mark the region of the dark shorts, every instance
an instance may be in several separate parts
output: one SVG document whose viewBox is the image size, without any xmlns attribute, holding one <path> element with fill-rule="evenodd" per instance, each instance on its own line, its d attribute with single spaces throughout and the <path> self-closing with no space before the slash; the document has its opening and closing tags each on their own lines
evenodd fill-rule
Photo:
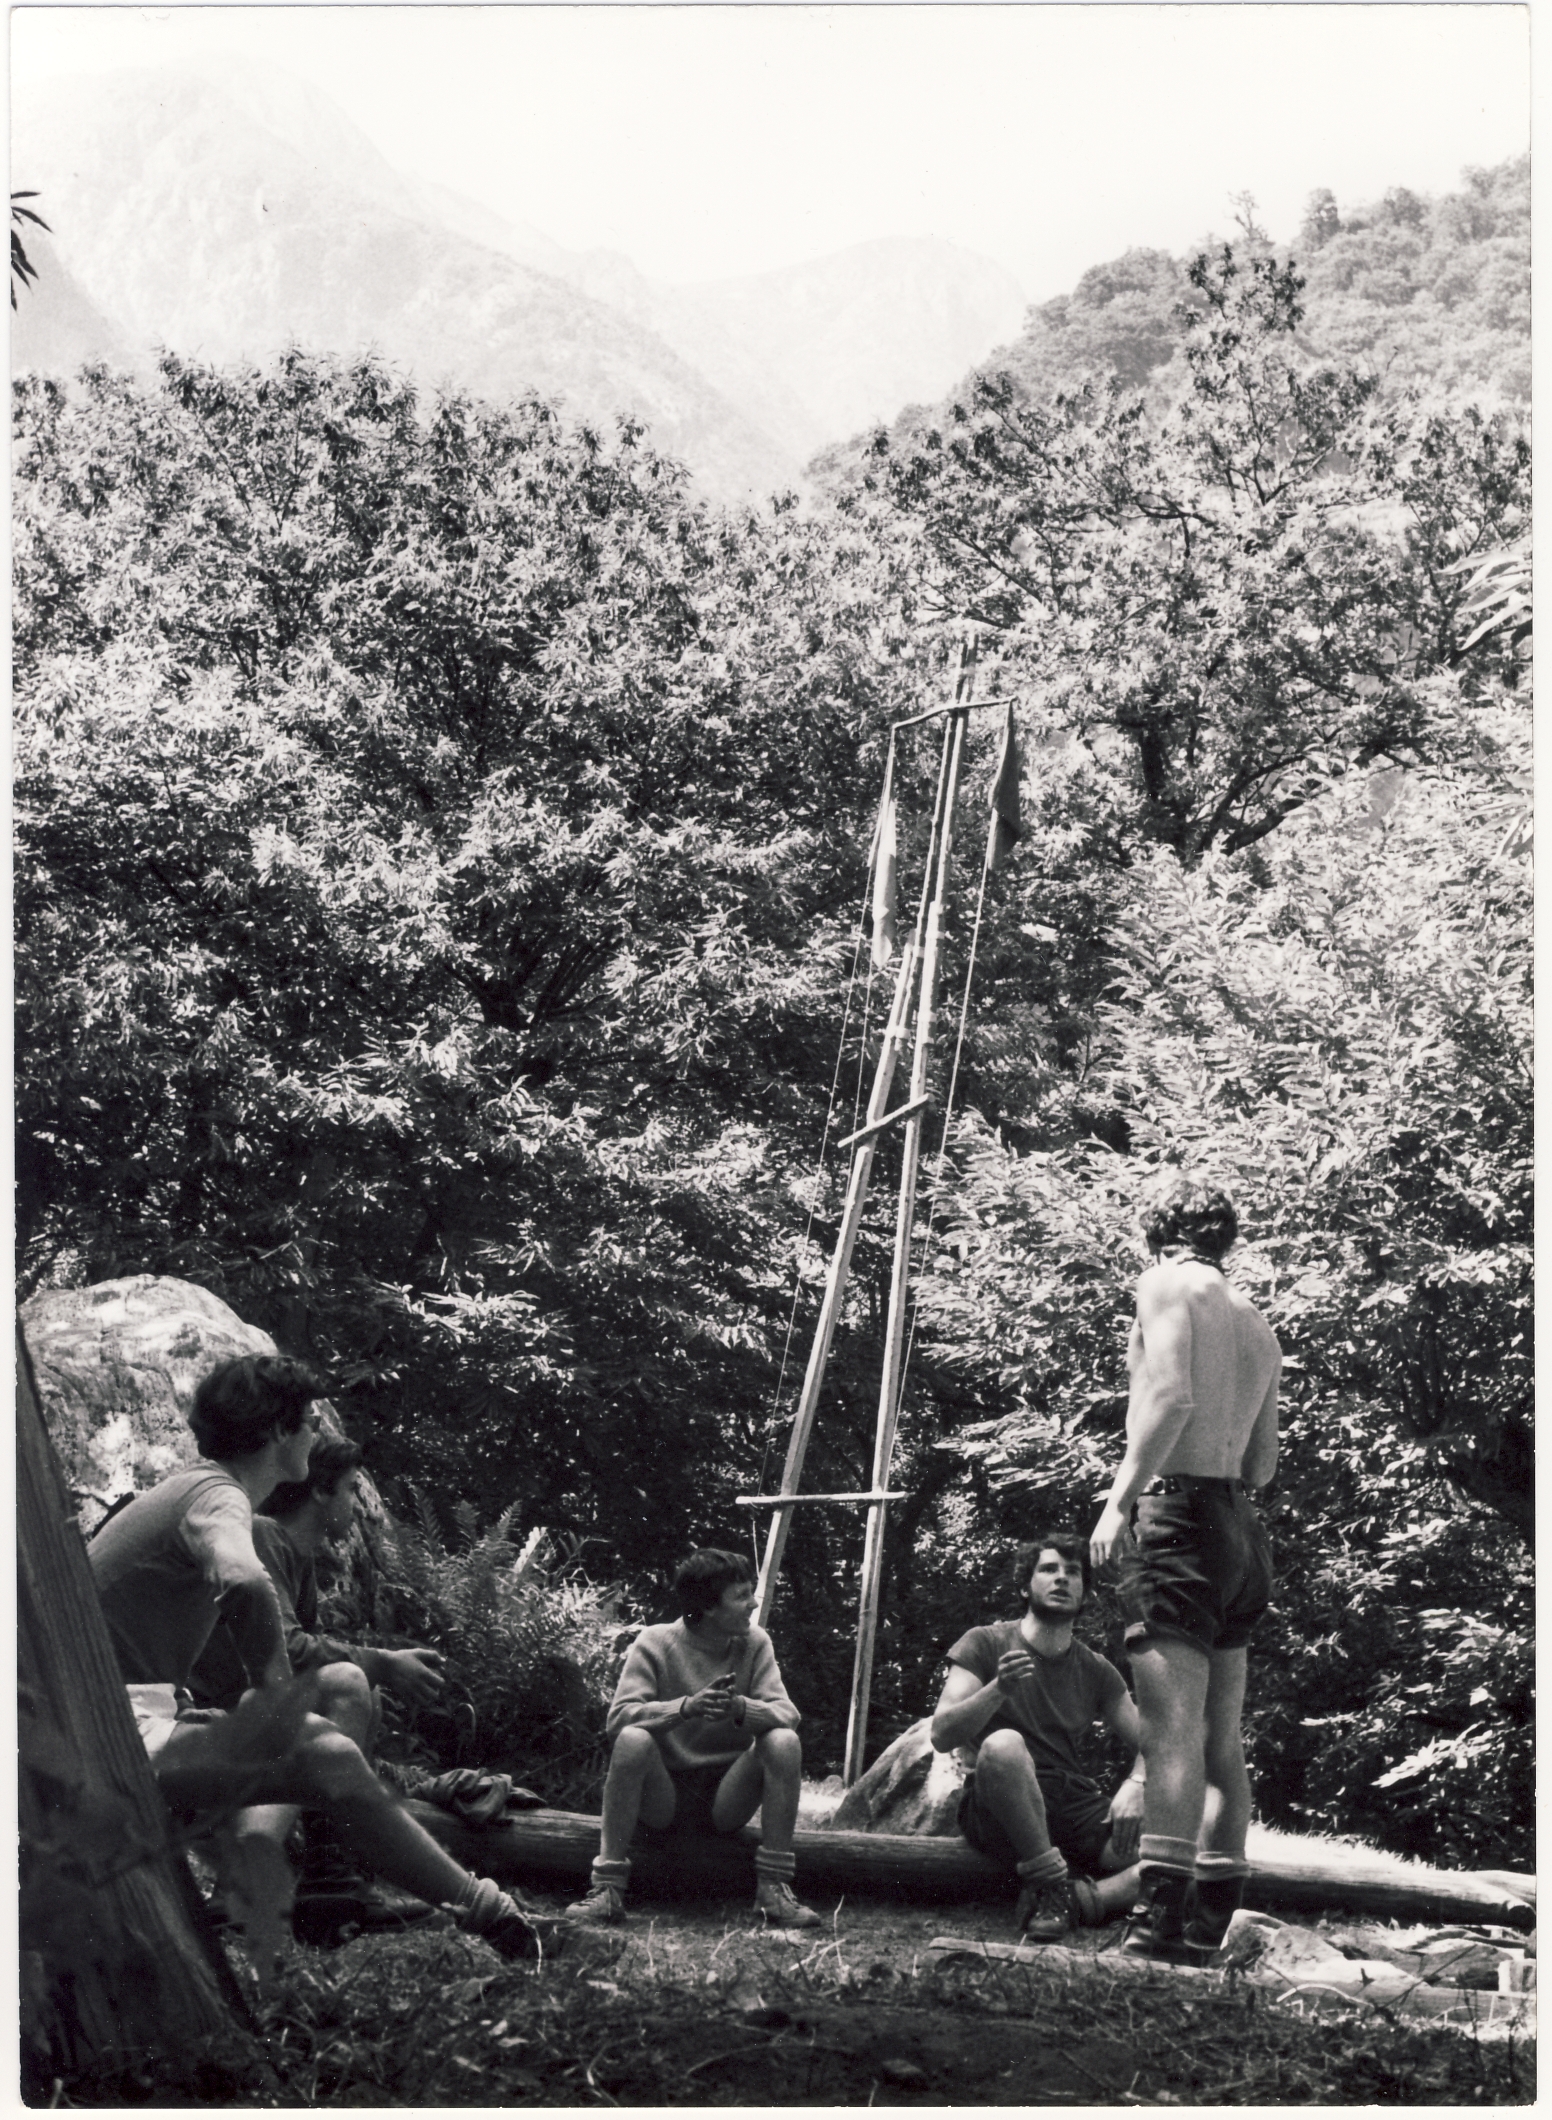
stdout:
<svg viewBox="0 0 1552 2120">
<path fill-rule="evenodd" d="M 1037 1768 L 1037 1778 L 1045 1805 L 1047 1825 L 1051 1840 L 1075 1870 L 1087 1875 L 1096 1874 L 1110 1833 L 1109 1802 L 1096 1783 L 1081 1775 Z M 969 1775 L 959 1803 L 958 1827 L 968 1844 L 996 1860 L 1016 1864 L 1018 1855 L 999 1820 L 977 1799 L 975 1774 Z"/>
<path fill-rule="evenodd" d="M 718 1834 L 713 1819 L 713 1803 L 722 1781 L 736 1762 L 725 1761 L 669 1772 L 677 1795 L 674 1815 L 668 1826 L 654 1829 L 641 1822 L 637 1827 L 637 1835 L 649 1845 L 659 1844 L 670 1838 L 688 1835 L 709 1836 Z"/>
<path fill-rule="evenodd" d="M 1153 1636 L 1183 1640 L 1207 1653 L 1243 1648 L 1270 1601 L 1274 1585 L 1269 1544 L 1256 1512 L 1237 1482 L 1204 1479 L 1173 1493 L 1142 1496 L 1131 1520 L 1137 1549 L 1126 1557 L 1121 1580 L 1121 1599 L 1128 1623 L 1124 1640 L 1130 1648 Z"/>
</svg>

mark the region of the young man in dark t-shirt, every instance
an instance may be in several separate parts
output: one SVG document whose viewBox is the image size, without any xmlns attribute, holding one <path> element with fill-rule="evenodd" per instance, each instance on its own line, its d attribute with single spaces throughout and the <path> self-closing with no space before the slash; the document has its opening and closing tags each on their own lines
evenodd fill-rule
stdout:
<svg viewBox="0 0 1552 2120">
<path fill-rule="evenodd" d="M 1092 1925 L 1131 1905 L 1137 1885 L 1136 1855 L 1143 1801 L 1141 1760 L 1108 1801 L 1083 1764 L 1078 1742 L 1097 1719 L 1137 1752 L 1138 1714 L 1119 1672 L 1106 1659 L 1073 1638 L 1073 1623 L 1091 1583 L 1087 1544 L 1073 1534 L 1053 1532 L 1020 1548 L 1014 1563 L 1027 1606 L 1022 1618 L 970 1629 L 947 1653 L 951 1667 L 933 1718 L 932 1743 L 938 1751 L 957 1749 L 970 1771 L 960 1808 L 959 1827 L 973 1846 L 1012 1863 L 1020 1880 L 1017 1926 L 1032 1941 L 1058 1941 L 1075 1918 Z"/>
</svg>

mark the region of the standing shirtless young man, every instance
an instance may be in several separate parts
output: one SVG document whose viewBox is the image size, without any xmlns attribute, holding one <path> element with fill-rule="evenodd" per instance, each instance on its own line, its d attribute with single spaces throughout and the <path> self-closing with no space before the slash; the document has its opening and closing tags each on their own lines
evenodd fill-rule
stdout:
<svg viewBox="0 0 1552 2120">
<path fill-rule="evenodd" d="M 1264 1319 L 1223 1277 L 1222 1261 L 1238 1234 L 1235 1210 L 1223 1192 L 1184 1176 L 1170 1184 L 1143 1218 L 1143 1232 L 1156 1263 L 1141 1275 L 1128 1351 L 1130 1381 L 1126 1451 L 1090 1543 L 1096 1567 L 1121 1554 L 1129 1521 L 1136 1541 L 1123 1567 L 1122 1592 L 1147 1778 L 1139 1898 L 1122 1948 L 1136 1955 L 1200 1961 L 1219 1946 L 1243 1891 L 1251 1800 L 1241 1735 L 1248 1635 L 1271 1599 L 1272 1577 L 1268 1542 L 1246 1492 L 1271 1480 L 1277 1462 L 1280 1349 Z"/>
</svg>

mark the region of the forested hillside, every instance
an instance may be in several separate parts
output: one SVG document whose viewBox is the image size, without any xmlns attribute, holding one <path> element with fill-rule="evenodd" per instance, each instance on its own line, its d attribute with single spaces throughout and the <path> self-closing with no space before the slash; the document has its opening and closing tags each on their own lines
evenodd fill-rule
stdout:
<svg viewBox="0 0 1552 2120">
<path fill-rule="evenodd" d="M 1397 187 L 1376 202 L 1346 208 L 1325 188 L 1311 194 L 1297 238 L 1278 250 L 1256 224 L 1252 202 L 1242 202 L 1234 246 L 1237 256 L 1292 259 L 1304 283 L 1299 344 L 1307 353 L 1376 375 L 1389 387 L 1422 386 L 1488 406 L 1528 406 L 1530 395 L 1530 180 L 1528 156 L 1496 167 L 1465 171 L 1462 190 L 1434 200 Z M 1036 400 L 1111 378 L 1162 403 L 1178 393 L 1183 381 L 1181 312 L 1197 306 L 1189 277 L 1191 258 L 1139 247 L 1085 273 L 1071 292 L 1031 308 L 1020 336 L 980 373 L 1005 376 Z M 893 434 L 919 433 L 938 416 L 916 406 L 902 413 Z M 858 442 L 825 451 L 819 462 L 831 473 L 856 462 Z M 1198 255 L 1215 251 L 1220 244 L 1206 238 Z M 957 396 L 974 390 L 972 376 Z"/>
<path fill-rule="evenodd" d="M 818 507 L 716 513 L 627 425 L 608 435 L 569 426 L 541 403 L 422 402 L 390 372 L 295 354 L 254 373 L 166 361 L 159 383 L 22 381 L 16 392 L 16 867 L 20 1248 L 27 1285 L 145 1271 L 187 1274 L 329 1366 L 389 1498 L 551 1527 L 654 1618 L 655 1580 L 691 1540 L 746 1541 L 734 1501 L 778 1466 L 846 1176 L 820 1144 L 847 1131 L 883 1004 L 861 943 L 869 839 L 890 722 L 942 701 L 967 627 L 978 636 L 984 685 L 1020 702 L 1025 837 L 989 884 L 952 1141 L 931 1209 L 889 1538 L 873 1747 L 930 1706 L 943 1646 L 1001 1603 L 1003 1546 L 1054 1515 L 1087 1529 L 1119 1442 L 1137 1194 L 1171 1162 L 1213 1171 L 1241 1202 L 1239 1274 L 1287 1346 L 1286 1452 L 1269 1510 L 1283 1582 L 1252 1681 L 1253 1759 L 1262 1811 L 1457 1862 L 1531 1862 L 1528 669 L 1524 653 L 1529 453 L 1517 410 L 1514 171 L 1483 180 L 1475 235 L 1449 201 L 1325 230 L 1307 280 L 1261 244 L 1086 282 L 956 407 L 882 435 Z M 775 1627 L 815 1771 L 838 1762 L 862 1539 L 849 1514 L 798 1511 Z M 886 1147 L 806 1479 L 816 1489 L 867 1485 L 894 1202 Z M 978 806 L 952 910 L 936 1086 L 946 1087 L 977 883 Z M 915 892 L 936 756 L 932 731 L 901 739 L 902 888 Z M 1409 392 L 1374 319 L 1408 272 L 1424 319 L 1405 356 L 1454 398 Z M 1079 337 L 1119 387 L 1066 388 Z M 970 760 L 976 805 L 991 773 L 988 730 Z M 1119 1653 L 1108 1597 L 1089 1624 Z"/>
</svg>

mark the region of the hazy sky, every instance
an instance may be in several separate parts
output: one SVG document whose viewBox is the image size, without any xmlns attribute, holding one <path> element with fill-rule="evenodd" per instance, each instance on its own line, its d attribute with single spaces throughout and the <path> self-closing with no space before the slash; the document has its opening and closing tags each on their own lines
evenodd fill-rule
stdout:
<svg viewBox="0 0 1552 2120">
<path fill-rule="evenodd" d="M 1454 188 L 1464 164 L 1498 162 L 1529 143 L 1529 9 L 1480 1 L 1463 5 L 929 5 L 19 7 L 12 11 L 12 99 L 43 74 L 174 61 L 198 51 L 258 52 L 329 94 L 397 166 L 442 181 L 571 248 L 618 248 L 651 276 L 681 281 L 781 266 L 881 235 L 941 235 L 1000 260 L 1035 300 L 1065 289 L 1083 269 L 1137 243 L 1177 249 L 1231 225 L 1230 193 L 1251 192 L 1273 237 L 1290 237 L 1315 185 L 1354 205 L 1400 183 L 1425 192 Z"/>
</svg>

